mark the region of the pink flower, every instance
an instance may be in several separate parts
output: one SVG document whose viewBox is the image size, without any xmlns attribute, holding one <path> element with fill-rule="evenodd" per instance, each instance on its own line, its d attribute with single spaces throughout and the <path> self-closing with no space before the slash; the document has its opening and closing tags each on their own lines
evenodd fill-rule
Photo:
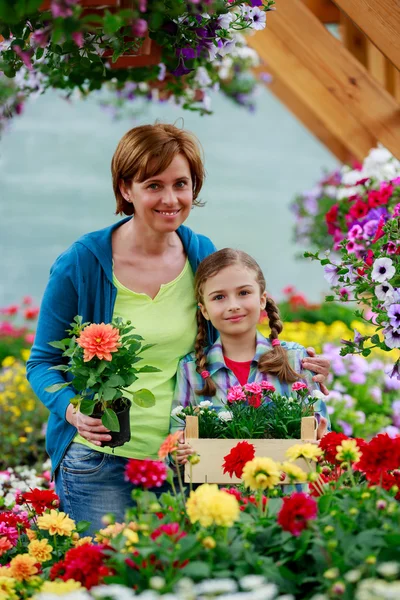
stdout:
<svg viewBox="0 0 400 600">
<path fill-rule="evenodd" d="M 83 32 L 79 31 L 77 31 L 72 33 L 72 38 L 76 45 L 80 48 L 84 45 L 84 37 Z"/>
<path fill-rule="evenodd" d="M 307 389 L 307 385 L 302 382 L 298 381 L 298 382 L 293 383 L 292 388 L 293 391 L 297 391 L 305 389 Z"/>
<path fill-rule="evenodd" d="M 18 305 L 8 305 L 10 306 L 6 307 L 0 309 L 0 313 L 10 316 L 12 316 L 18 313 L 19 307 Z"/>
<path fill-rule="evenodd" d="M 242 388 L 243 387 L 239 385 L 231 387 L 228 391 L 227 398 L 227 402 L 232 403 L 246 400 L 246 396 Z"/>
<path fill-rule="evenodd" d="M 181 530 L 178 522 L 173 522 L 171 523 L 163 524 L 152 532 L 150 536 L 152 540 L 156 540 L 160 535 L 164 534 L 170 538 L 170 539 L 176 543 L 183 537 L 187 536 L 186 532 Z"/>
<path fill-rule="evenodd" d="M 24 310 L 24 318 L 27 320 L 32 320 L 36 319 L 39 313 L 39 308 L 37 307 L 30 307 Z"/>
<path fill-rule="evenodd" d="M 28 305 L 32 304 L 33 300 L 34 299 L 30 296 L 24 296 L 23 299 L 23 303 L 24 305 Z"/>
<path fill-rule="evenodd" d="M 136 485 L 141 486 L 144 488 L 160 487 L 166 479 L 167 475 L 167 468 L 164 462 L 159 461 L 145 460 L 129 459 L 125 471 L 125 479 Z"/>
<path fill-rule="evenodd" d="M 276 390 L 276 389 L 272 384 L 267 381 L 262 381 L 260 385 L 262 389 L 263 390 L 269 392 L 275 392 Z"/>
<path fill-rule="evenodd" d="M 246 383 L 244 386 L 244 390 L 253 394 L 260 394 L 262 391 L 261 385 L 255 382 L 251 383 Z"/>
<path fill-rule="evenodd" d="M 96 324 L 94 323 L 84 328 L 77 340 L 78 345 L 84 349 L 84 362 L 87 362 L 96 357 L 101 360 L 111 361 L 112 357 L 111 353 L 116 352 L 121 345 L 119 340 L 120 336 L 119 330 L 110 324 Z"/>
<path fill-rule="evenodd" d="M 27 335 L 26 333 L 24 340 L 29 344 L 33 344 L 35 338 L 35 334 L 33 333 L 28 333 Z"/>
<path fill-rule="evenodd" d="M 148 25 L 146 20 L 144 19 L 138 18 L 140 19 L 135 19 L 132 24 L 131 29 L 133 36 L 138 37 L 144 37 L 146 34 L 148 29 Z"/>
<path fill-rule="evenodd" d="M 31 60 L 31 52 L 23 51 L 20 46 L 16 45 L 15 44 L 12 48 L 17 56 L 19 57 L 27 68 L 28 70 L 32 70 L 33 66 Z"/>
<path fill-rule="evenodd" d="M 351 240 L 361 239 L 363 235 L 363 230 L 361 226 L 357 224 L 353 225 L 353 226 L 348 233 L 348 238 Z"/>
</svg>

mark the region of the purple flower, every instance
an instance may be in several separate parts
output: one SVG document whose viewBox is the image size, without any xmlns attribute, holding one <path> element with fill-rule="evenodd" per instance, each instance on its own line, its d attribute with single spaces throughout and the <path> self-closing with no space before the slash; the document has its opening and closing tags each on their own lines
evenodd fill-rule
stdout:
<svg viewBox="0 0 400 600">
<path fill-rule="evenodd" d="M 384 340 L 386 345 L 390 348 L 392 349 L 396 348 L 400 348 L 400 330 L 394 328 L 390 325 L 389 325 L 383 329 Z"/>
<path fill-rule="evenodd" d="M 261 30 L 265 28 L 266 24 L 266 13 L 257 6 L 253 7 L 255 8 L 252 8 L 250 13 L 249 14 L 250 19 L 251 17 L 252 23 L 251 28 L 257 30 Z"/>
<path fill-rule="evenodd" d="M 382 391 L 380 387 L 378 386 L 374 386 L 370 388 L 369 392 L 372 399 L 378 404 L 382 404 Z"/>
<path fill-rule="evenodd" d="M 400 304 L 391 304 L 388 309 L 387 313 L 390 319 L 390 324 L 393 328 L 398 329 L 400 328 Z"/>
<path fill-rule="evenodd" d="M 342 428 L 343 432 L 346 436 L 351 436 L 352 432 L 353 432 L 353 428 L 350 424 L 345 421 L 341 420 L 338 420 L 338 425 Z"/>
<path fill-rule="evenodd" d="M 258 6 L 262 6 L 263 2 L 263 0 L 250 0 L 250 2 L 251 6 L 255 7 Z"/>
<path fill-rule="evenodd" d="M 400 382 L 400 359 L 398 359 L 395 364 L 390 374 L 390 378 L 392 378 L 396 376 L 396 377 Z M 399 412 L 400 410 L 400 405 L 399 406 Z M 400 401 L 398 401 L 399 403 L 400 403 Z"/>
<path fill-rule="evenodd" d="M 39 47 L 44 48 L 47 46 L 49 39 L 50 30 L 48 29 L 37 29 L 33 34 L 31 39 L 33 44 L 34 45 Z"/>
<path fill-rule="evenodd" d="M 192 69 L 186 68 L 184 61 L 180 58 L 177 68 L 171 71 L 171 73 L 177 77 L 179 77 L 187 74 L 194 70 Z"/>
<path fill-rule="evenodd" d="M 328 281 L 331 286 L 334 286 L 338 285 L 339 281 L 339 276 L 338 274 L 339 268 L 337 265 L 333 264 L 329 264 L 324 266 L 324 278 Z"/>
<path fill-rule="evenodd" d="M 374 237 L 378 226 L 379 220 L 375 219 L 371 219 L 365 223 L 363 229 L 364 233 L 364 237 L 365 239 L 369 239 Z"/>
<path fill-rule="evenodd" d="M 136 37 L 143 37 L 146 35 L 148 28 L 147 20 L 139 18 L 134 20 L 131 27 L 132 34 Z"/>
<path fill-rule="evenodd" d="M 362 373 L 358 372 L 354 372 L 349 375 L 349 379 L 352 383 L 357 384 L 364 384 L 366 381 L 366 376 Z"/>
</svg>

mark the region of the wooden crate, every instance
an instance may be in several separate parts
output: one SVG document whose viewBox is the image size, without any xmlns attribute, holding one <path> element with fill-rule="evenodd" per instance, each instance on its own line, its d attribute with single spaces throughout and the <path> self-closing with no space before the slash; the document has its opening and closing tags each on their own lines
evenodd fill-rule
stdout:
<svg viewBox="0 0 400 600">
<path fill-rule="evenodd" d="M 241 479 L 223 473 L 224 458 L 232 448 L 242 441 L 246 441 L 254 445 L 257 457 L 268 457 L 278 462 L 283 462 L 287 460 L 285 454 L 287 449 L 294 445 L 316 440 L 317 421 L 313 416 L 301 418 L 301 439 L 249 439 L 245 440 L 233 439 L 199 439 L 198 416 L 187 416 L 185 434 L 186 440 L 200 457 L 200 462 L 192 467 L 192 483 L 200 483 L 235 484 L 240 483 Z M 305 459 L 299 459 L 294 463 L 307 472 L 309 468 Z M 190 483 L 190 464 L 185 464 L 185 483 Z M 288 480 L 283 480 L 281 484 L 287 484 Z"/>
</svg>

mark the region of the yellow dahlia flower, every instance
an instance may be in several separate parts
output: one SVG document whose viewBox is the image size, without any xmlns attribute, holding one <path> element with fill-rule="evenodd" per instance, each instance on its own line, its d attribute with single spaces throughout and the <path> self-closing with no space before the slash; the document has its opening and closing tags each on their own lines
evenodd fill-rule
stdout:
<svg viewBox="0 0 400 600">
<path fill-rule="evenodd" d="M 18 597 L 15 591 L 15 585 L 16 581 L 13 579 L 8 577 L 0 576 L 0 600 L 17 600 Z"/>
<path fill-rule="evenodd" d="M 29 543 L 28 547 L 28 551 L 29 555 L 36 559 L 37 562 L 42 563 L 47 561 L 51 559 L 53 547 L 49 544 L 47 539 L 38 540 L 34 539 Z"/>
<path fill-rule="evenodd" d="M 296 465 L 290 462 L 286 461 L 280 465 L 282 470 L 287 476 L 291 482 L 305 482 L 307 479 L 307 473 L 302 469 Z"/>
<path fill-rule="evenodd" d="M 317 445 L 310 443 L 305 443 L 303 444 L 296 444 L 290 447 L 286 452 L 286 456 L 290 461 L 294 461 L 300 458 L 304 458 L 310 460 L 315 461 L 324 454 L 322 451 Z"/>
<path fill-rule="evenodd" d="M 336 459 L 340 462 L 347 462 L 351 463 L 358 462 L 361 457 L 361 453 L 356 441 L 357 440 L 343 440 L 341 444 L 336 447 L 337 452 Z"/>
<path fill-rule="evenodd" d="M 44 593 L 57 595 L 61 597 L 69 593 L 78 589 L 85 590 L 86 588 L 82 587 L 81 583 L 72 579 L 65 581 L 58 580 L 54 581 L 45 581 L 43 585 L 40 590 L 40 594 Z M 33 599 L 34 600 L 37 596 L 34 596 Z"/>
<path fill-rule="evenodd" d="M 213 525 L 231 527 L 235 521 L 239 518 L 240 510 L 238 501 L 234 496 L 219 489 L 216 484 L 203 484 L 194 491 L 192 491 L 186 503 L 187 513 L 191 522 L 194 523 L 199 522 L 204 528 Z"/>
<path fill-rule="evenodd" d="M 12 577 L 18 581 L 23 581 L 29 579 L 33 575 L 39 572 L 36 566 L 37 560 L 28 554 L 20 554 L 11 559 L 9 568 L 11 577 Z"/>
<path fill-rule="evenodd" d="M 271 489 L 280 482 L 280 472 L 278 463 L 269 458 L 261 457 L 256 457 L 245 464 L 242 474 L 242 479 L 246 487 L 247 487 L 253 490 L 260 490 Z"/>
<path fill-rule="evenodd" d="M 65 513 L 52 509 L 50 513 L 46 513 L 38 517 L 37 522 L 38 528 L 44 530 L 48 530 L 51 535 L 57 534 L 63 536 L 71 536 L 72 532 L 74 531 L 76 526 L 74 521 Z"/>
</svg>

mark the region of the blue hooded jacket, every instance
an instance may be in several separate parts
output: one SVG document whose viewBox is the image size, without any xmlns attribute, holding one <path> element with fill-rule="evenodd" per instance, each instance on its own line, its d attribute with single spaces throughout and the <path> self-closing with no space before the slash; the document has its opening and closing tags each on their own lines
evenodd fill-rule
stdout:
<svg viewBox="0 0 400 600">
<path fill-rule="evenodd" d="M 27 365 L 27 377 L 35 393 L 50 411 L 46 439 L 46 449 L 51 459 L 53 472 L 57 469 L 66 450 L 78 431 L 66 421 L 65 414 L 70 401 L 76 394 L 69 386 L 55 393 L 45 392 L 46 388 L 54 384 L 66 382 L 62 372 L 48 369 L 62 363 L 61 351 L 49 345 L 49 342 L 63 339 L 76 314 L 82 316 L 84 322 L 108 323 L 112 320 L 117 291 L 113 284 L 112 251 L 112 232 L 133 217 L 128 217 L 107 228 L 82 236 L 57 258 L 50 271 L 50 278 L 43 297 L 34 344 Z M 177 230 L 194 274 L 201 260 L 217 249 L 207 237 L 194 233 L 189 227 L 181 226 Z M 208 333 L 211 344 L 216 340 L 216 332 L 211 326 Z"/>
</svg>

